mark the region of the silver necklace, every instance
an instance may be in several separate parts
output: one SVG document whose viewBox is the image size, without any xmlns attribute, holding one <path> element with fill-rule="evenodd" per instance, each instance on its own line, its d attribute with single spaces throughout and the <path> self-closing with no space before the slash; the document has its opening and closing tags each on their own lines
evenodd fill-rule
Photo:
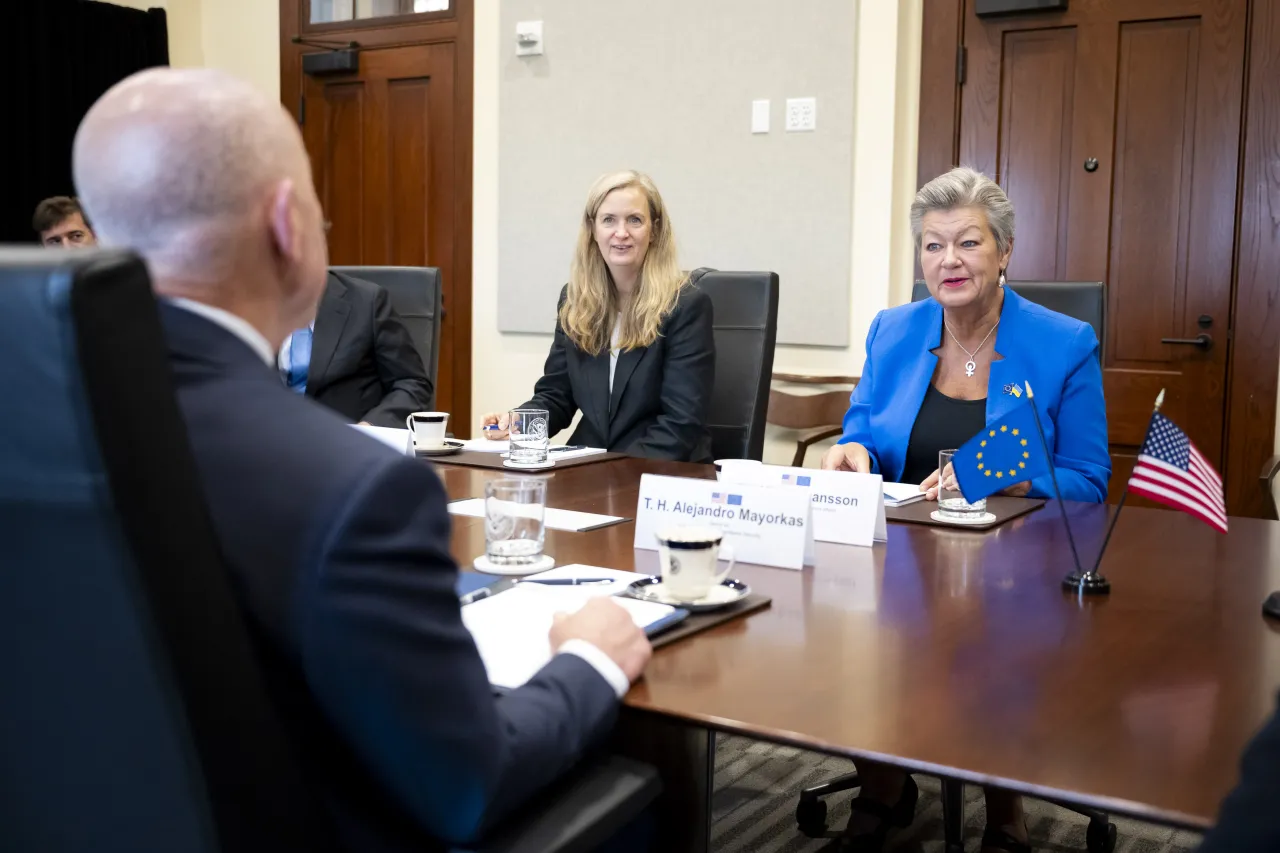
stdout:
<svg viewBox="0 0 1280 853">
<path fill-rule="evenodd" d="M 965 375 L 971 377 L 974 375 L 976 368 L 975 356 L 983 347 L 990 338 L 999 324 L 999 320 L 995 323 L 979 345 L 974 351 L 969 351 L 959 340 L 944 319 L 944 326 L 953 339 L 954 342 L 969 356 L 969 360 L 965 364 Z"/>
</svg>

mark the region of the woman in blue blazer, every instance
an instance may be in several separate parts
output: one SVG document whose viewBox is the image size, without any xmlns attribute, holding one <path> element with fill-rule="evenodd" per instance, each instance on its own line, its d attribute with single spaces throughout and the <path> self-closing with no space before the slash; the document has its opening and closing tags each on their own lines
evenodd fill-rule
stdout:
<svg viewBox="0 0 1280 853">
<path fill-rule="evenodd" d="M 879 473 L 892 482 L 919 482 L 930 500 L 938 498 L 938 451 L 961 446 L 989 423 L 1025 402 L 1024 383 L 1031 383 L 1064 500 L 1104 502 L 1111 470 L 1098 341 L 1089 325 L 1029 302 L 1003 286 L 1013 246 L 1014 214 L 1010 201 L 998 185 L 973 169 L 957 168 L 933 180 L 920 189 L 911 208 L 911 223 L 930 299 L 880 312 L 870 327 L 862 376 L 852 395 L 841 440 L 823 460 L 824 469 Z M 911 824 L 917 789 L 906 773 L 860 760 L 858 769 L 863 783 L 840 848 L 849 851 L 878 851 L 891 827 Z M 1005 791 L 987 789 L 988 822 L 982 851 L 1030 852 L 1020 798 Z M 1049 476 L 1010 485 L 1002 494 L 1052 497 L 1053 490 Z"/>
</svg>

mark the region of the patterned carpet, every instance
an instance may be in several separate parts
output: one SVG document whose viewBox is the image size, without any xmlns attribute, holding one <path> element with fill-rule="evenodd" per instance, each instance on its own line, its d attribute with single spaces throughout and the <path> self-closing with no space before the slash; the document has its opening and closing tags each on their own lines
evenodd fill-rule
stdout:
<svg viewBox="0 0 1280 853">
<path fill-rule="evenodd" d="M 712 848 L 715 853 L 816 853 L 830 842 L 806 837 L 798 832 L 793 816 L 799 790 L 852 770 L 852 764 L 846 760 L 723 734 L 717 740 Z M 1087 820 L 1071 812 L 1034 800 L 1027 800 L 1028 823 L 1033 849 L 1047 853 L 1084 853 Z M 889 849 L 906 853 L 943 853 L 942 807 L 937 779 L 916 775 L 921 794 L 914 825 L 894 838 Z M 1190 853 L 1198 845 L 1199 835 L 1116 817 L 1118 832 L 1117 853 Z M 985 818 L 981 789 L 966 785 L 966 851 L 977 852 Z M 829 829 L 842 829 L 848 814 L 849 793 L 829 797 Z"/>
</svg>

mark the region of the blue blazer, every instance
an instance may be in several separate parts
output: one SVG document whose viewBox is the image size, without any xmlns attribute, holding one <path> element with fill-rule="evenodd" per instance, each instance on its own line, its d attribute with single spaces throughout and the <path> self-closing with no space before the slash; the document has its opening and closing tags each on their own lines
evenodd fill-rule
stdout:
<svg viewBox="0 0 1280 853">
<path fill-rule="evenodd" d="M 1111 472 L 1106 417 L 1097 339 L 1091 326 L 1028 301 L 1007 288 L 994 346 L 1003 359 L 992 362 L 987 393 L 986 422 L 998 420 L 1026 399 L 1009 394 L 1005 388 L 1030 382 L 1064 500 L 1104 502 Z M 939 360 L 931 351 L 942 344 L 942 306 L 932 298 L 879 312 L 869 330 L 861 379 L 852 394 L 840 443 L 858 442 L 869 451 L 873 472 L 881 473 L 888 481 L 897 481 L 903 473 L 909 437 Z M 1046 475 L 1032 480 L 1030 496 L 1054 497 L 1051 479 Z"/>
<path fill-rule="evenodd" d="M 395 452 L 353 430 L 334 412 L 285 388 L 277 373 L 236 336 L 204 318 L 165 303 L 161 308 L 178 395 L 216 535 L 257 644 L 267 685 L 285 720 L 297 754 L 328 810 L 341 849 L 388 853 L 443 850 L 471 841 L 565 771 L 609 734 L 619 706 L 612 687 L 583 659 L 561 653 L 522 688 L 495 696 L 474 642 L 461 620 L 445 492 L 429 464 Z"/>
</svg>

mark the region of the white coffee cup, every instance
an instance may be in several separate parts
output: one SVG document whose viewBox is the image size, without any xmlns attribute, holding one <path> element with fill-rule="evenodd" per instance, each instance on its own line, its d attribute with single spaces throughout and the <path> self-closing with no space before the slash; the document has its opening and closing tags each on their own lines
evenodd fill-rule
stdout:
<svg viewBox="0 0 1280 853">
<path fill-rule="evenodd" d="M 748 459 L 720 459 L 713 461 L 717 474 L 717 480 L 723 480 L 730 479 L 737 483 L 749 482 L 762 466 L 760 461 Z M 733 476 L 729 477 L 729 472 L 733 472 Z"/>
<path fill-rule="evenodd" d="M 730 546 L 722 542 L 722 532 L 706 527 L 672 527 L 657 533 L 662 580 L 666 592 L 678 601 L 691 602 L 706 598 L 713 587 L 723 582 L 733 568 L 734 556 Z M 723 556 L 728 562 L 723 570 L 718 570 L 718 561 Z"/>
<path fill-rule="evenodd" d="M 437 449 L 444 446 L 449 414 L 445 412 L 413 412 L 406 418 L 406 427 L 412 435 L 416 447 L 427 449 Z"/>
</svg>

